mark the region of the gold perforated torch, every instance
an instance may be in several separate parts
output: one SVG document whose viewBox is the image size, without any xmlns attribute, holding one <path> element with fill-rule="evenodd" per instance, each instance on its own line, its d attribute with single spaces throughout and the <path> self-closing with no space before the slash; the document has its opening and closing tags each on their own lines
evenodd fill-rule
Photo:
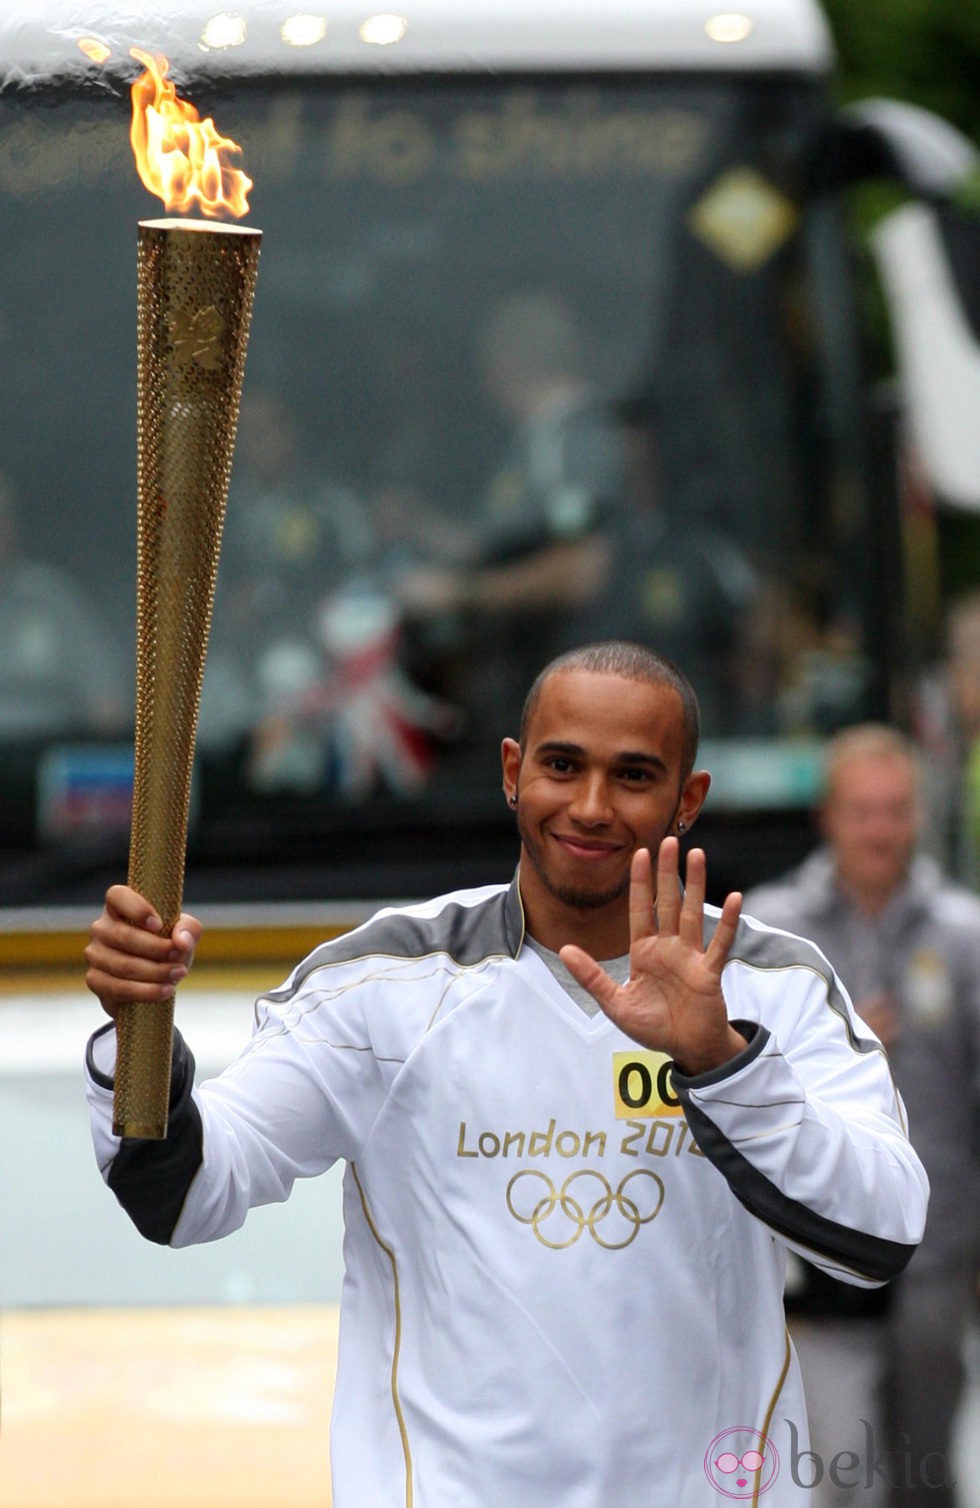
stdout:
<svg viewBox="0 0 980 1508">
<path fill-rule="evenodd" d="M 135 763 L 129 882 L 155 906 L 168 936 L 181 912 L 194 745 L 262 232 L 219 221 L 216 216 L 245 214 L 251 180 L 227 161 L 239 149 L 176 93 L 165 59 L 132 49 L 146 71 L 132 85 L 133 115 L 131 137 L 141 178 L 171 212 L 195 209 L 212 218 L 149 220 L 138 225 L 137 568 L 137 671 Z M 167 1130 L 174 1006 L 130 1001 L 119 1012 L 113 1131 L 123 1137 L 161 1139 Z"/>
</svg>

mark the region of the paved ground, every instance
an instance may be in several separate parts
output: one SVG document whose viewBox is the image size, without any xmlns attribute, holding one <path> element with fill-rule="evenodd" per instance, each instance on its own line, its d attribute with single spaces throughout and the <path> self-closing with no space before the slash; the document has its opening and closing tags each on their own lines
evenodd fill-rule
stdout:
<svg viewBox="0 0 980 1508">
<path fill-rule="evenodd" d="M 286 1308 L 14 1311 L 0 1319 L 0 1357 L 3 1373 L 2 1427 L 0 1431 L 0 1502 L 7 1508 L 302 1508 L 329 1508 L 328 1425 L 336 1358 L 337 1312 L 331 1305 Z"/>
</svg>

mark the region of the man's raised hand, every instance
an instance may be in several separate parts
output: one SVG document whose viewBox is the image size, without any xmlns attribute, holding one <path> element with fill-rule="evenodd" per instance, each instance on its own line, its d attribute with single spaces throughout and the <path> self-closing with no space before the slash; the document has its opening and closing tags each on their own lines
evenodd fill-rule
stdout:
<svg viewBox="0 0 980 1508">
<path fill-rule="evenodd" d="M 706 862 L 703 850 L 693 849 L 688 856 L 685 889 L 681 890 L 678 871 L 679 843 L 673 837 L 664 839 L 659 850 L 655 892 L 650 851 L 639 848 L 632 858 L 629 904 L 630 926 L 630 979 L 618 986 L 600 965 L 578 946 L 566 945 L 559 953 L 567 968 L 621 1030 L 643 1046 L 669 1054 L 682 1072 L 692 1076 L 723 1065 L 746 1046 L 745 1039 L 729 1025 L 720 977 L 735 935 L 743 898 L 736 892 L 728 896 L 707 947 L 703 944 Z"/>
</svg>

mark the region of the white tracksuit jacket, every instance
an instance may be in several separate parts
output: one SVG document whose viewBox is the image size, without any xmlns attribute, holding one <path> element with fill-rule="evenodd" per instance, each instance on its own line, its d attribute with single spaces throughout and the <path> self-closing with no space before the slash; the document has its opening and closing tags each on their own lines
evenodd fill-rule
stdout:
<svg viewBox="0 0 980 1508">
<path fill-rule="evenodd" d="M 517 881 L 388 911 L 310 955 L 282 987 L 258 1001 L 256 1032 L 237 1061 L 215 1079 L 192 1089 L 193 1059 L 177 1035 L 168 1140 L 120 1143 L 110 1132 L 114 1027 L 95 1035 L 87 1059 L 96 1153 L 105 1177 L 144 1235 L 176 1247 L 217 1238 L 239 1227 L 251 1206 L 286 1199 L 295 1180 L 346 1159 L 344 1279 L 338 1375 L 331 1438 L 335 1508 L 715 1508 L 732 1499 L 778 1508 L 806 1503 L 811 1476 L 800 1375 L 783 1325 L 782 1290 L 787 1245 L 850 1282 L 874 1286 L 902 1270 L 923 1231 L 928 1190 L 882 1048 L 859 1019 L 824 956 L 809 943 L 743 918 L 722 981 L 730 1015 L 750 1044 L 722 1069 L 689 1079 L 574 1003 L 524 940 Z"/>
</svg>

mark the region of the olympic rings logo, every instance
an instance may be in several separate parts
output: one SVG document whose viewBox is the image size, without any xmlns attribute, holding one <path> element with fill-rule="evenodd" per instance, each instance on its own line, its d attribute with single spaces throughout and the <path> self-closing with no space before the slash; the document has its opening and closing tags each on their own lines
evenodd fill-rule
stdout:
<svg viewBox="0 0 980 1508">
<path fill-rule="evenodd" d="M 660 1211 L 664 1197 L 664 1184 L 658 1175 L 643 1167 L 627 1174 L 615 1190 L 602 1174 L 592 1169 L 581 1169 L 570 1174 L 558 1189 L 547 1175 L 537 1170 L 525 1169 L 515 1175 L 508 1184 L 506 1194 L 507 1207 L 515 1220 L 532 1228 L 537 1239 L 550 1250 L 562 1250 L 573 1246 L 587 1230 L 597 1244 L 607 1250 L 620 1250 L 630 1245 L 636 1238 L 642 1226 L 651 1222 Z"/>
</svg>

